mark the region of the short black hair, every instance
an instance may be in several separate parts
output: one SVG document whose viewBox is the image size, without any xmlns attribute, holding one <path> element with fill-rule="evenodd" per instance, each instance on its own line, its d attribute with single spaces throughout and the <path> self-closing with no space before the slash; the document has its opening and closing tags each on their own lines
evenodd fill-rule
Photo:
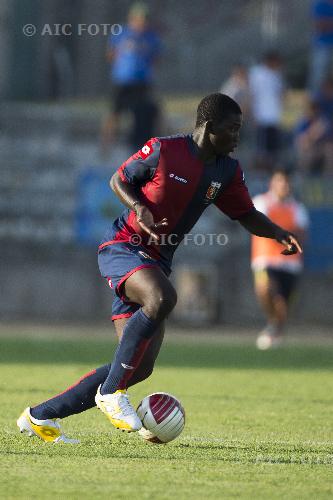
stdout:
<svg viewBox="0 0 333 500">
<path fill-rule="evenodd" d="M 280 53 L 276 50 L 272 50 L 265 52 L 263 55 L 263 61 L 268 62 L 282 62 L 282 57 Z"/>
<path fill-rule="evenodd" d="M 203 98 L 199 104 L 197 110 L 196 127 L 199 127 L 207 121 L 210 120 L 215 123 L 221 122 L 225 118 L 232 114 L 242 114 L 240 106 L 230 97 L 224 94 L 220 93 L 213 93 Z"/>
<path fill-rule="evenodd" d="M 291 168 L 287 166 L 283 167 L 284 166 L 276 166 L 273 171 L 271 175 L 271 177 L 272 177 L 278 174 L 281 175 L 282 175 L 288 179 L 289 181 L 291 178 L 291 173 L 292 175 Z"/>
</svg>

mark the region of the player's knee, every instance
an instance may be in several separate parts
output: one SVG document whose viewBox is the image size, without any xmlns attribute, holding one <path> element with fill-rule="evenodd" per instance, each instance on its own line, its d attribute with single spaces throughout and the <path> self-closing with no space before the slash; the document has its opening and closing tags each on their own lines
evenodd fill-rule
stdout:
<svg viewBox="0 0 333 500">
<path fill-rule="evenodd" d="M 147 312 L 149 316 L 153 318 L 158 320 L 162 320 L 171 313 L 175 306 L 177 302 L 177 297 L 176 293 L 174 289 L 167 292 L 160 291 L 152 295 L 147 302 L 146 307 Z"/>
</svg>

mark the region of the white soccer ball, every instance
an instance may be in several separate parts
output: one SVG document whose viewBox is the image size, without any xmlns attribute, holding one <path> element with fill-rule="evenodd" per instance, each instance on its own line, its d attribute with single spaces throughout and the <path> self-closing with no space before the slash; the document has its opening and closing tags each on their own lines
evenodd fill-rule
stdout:
<svg viewBox="0 0 333 500">
<path fill-rule="evenodd" d="M 185 412 L 179 400 L 167 393 L 162 392 L 158 392 L 145 397 L 140 403 L 137 409 L 137 413 L 142 422 L 143 426 L 139 433 L 144 439 L 151 442 L 160 444 L 169 442 L 176 438 L 183 430 L 185 423 Z"/>
</svg>

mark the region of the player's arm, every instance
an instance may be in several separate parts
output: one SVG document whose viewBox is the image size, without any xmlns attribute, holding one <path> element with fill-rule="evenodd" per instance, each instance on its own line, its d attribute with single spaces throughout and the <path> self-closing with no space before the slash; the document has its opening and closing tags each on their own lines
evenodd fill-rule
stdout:
<svg viewBox="0 0 333 500">
<path fill-rule="evenodd" d="M 110 187 L 123 204 L 136 213 L 138 223 L 144 231 L 148 233 L 154 239 L 158 242 L 158 235 L 153 231 L 168 224 L 166 217 L 160 221 L 155 223 L 152 213 L 142 202 L 139 196 L 139 188 L 145 183 L 151 179 L 155 173 L 159 159 L 159 144 L 149 141 L 142 149 L 123 164 L 112 177 L 110 181 Z"/>
<path fill-rule="evenodd" d="M 116 56 L 117 48 L 122 39 L 122 34 L 116 36 L 112 34 L 108 37 L 107 44 L 105 55 L 106 61 L 109 63 L 113 62 Z"/>
<path fill-rule="evenodd" d="M 110 63 L 113 61 L 115 53 L 115 50 L 113 48 L 107 47 L 106 54 L 105 53 L 106 60 L 109 64 Z"/>
<path fill-rule="evenodd" d="M 108 40 L 106 49 L 105 56 L 107 62 L 110 63 L 112 62 L 115 56 L 115 48 L 114 37 L 111 35 Z"/>
<path fill-rule="evenodd" d="M 272 221 L 261 212 L 258 211 L 254 206 L 246 185 L 243 172 L 239 164 L 238 165 L 234 178 L 227 188 L 223 191 L 215 203 L 218 208 L 232 219 L 240 221 L 240 224 L 252 234 L 259 236 L 275 239 L 286 247 L 282 253 L 286 255 L 297 253 L 297 251 L 302 252 L 301 246 L 295 236 L 272 222 Z"/>
<path fill-rule="evenodd" d="M 241 225 L 253 235 L 274 239 L 286 247 L 282 253 L 285 255 L 291 255 L 298 252 L 302 253 L 302 248 L 296 236 L 272 222 L 266 215 L 254 208 L 248 213 L 238 218 Z"/>
<path fill-rule="evenodd" d="M 155 224 L 153 216 L 149 209 L 141 202 L 137 195 L 137 191 L 136 187 L 122 181 L 122 180 L 117 172 L 111 177 L 110 184 L 111 188 L 123 204 L 126 205 L 129 209 L 134 210 L 137 216 L 137 221 L 144 231 L 148 233 L 154 240 L 158 241 L 158 235 L 153 231 L 159 227 L 167 225 L 167 219 L 163 219 L 159 222 Z"/>
</svg>

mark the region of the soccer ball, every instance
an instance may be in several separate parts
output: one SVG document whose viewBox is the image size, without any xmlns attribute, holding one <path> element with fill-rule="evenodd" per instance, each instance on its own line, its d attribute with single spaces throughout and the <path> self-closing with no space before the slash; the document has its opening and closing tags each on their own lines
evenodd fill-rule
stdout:
<svg viewBox="0 0 333 500">
<path fill-rule="evenodd" d="M 158 392 L 145 397 L 140 403 L 137 409 L 137 413 L 142 422 L 143 426 L 139 432 L 142 438 L 150 442 L 160 444 L 169 442 L 175 439 L 183 430 L 185 423 L 185 412 L 179 400 L 167 393 L 162 392 Z"/>
</svg>

